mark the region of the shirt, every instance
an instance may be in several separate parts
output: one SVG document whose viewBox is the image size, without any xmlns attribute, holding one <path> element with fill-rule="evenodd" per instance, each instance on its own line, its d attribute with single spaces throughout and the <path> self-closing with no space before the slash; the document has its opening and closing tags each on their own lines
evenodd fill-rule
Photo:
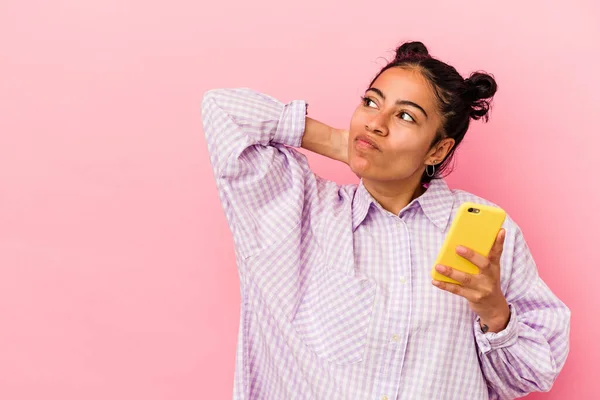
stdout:
<svg viewBox="0 0 600 400">
<path fill-rule="evenodd" d="M 512 399 L 534 391 L 549 391 L 568 354 L 570 311 L 541 280 L 520 228 L 508 215 L 504 224 L 506 235 L 501 264 L 501 288 L 512 310 L 508 325 L 502 332 L 484 334 L 466 299 L 433 287 L 430 273 L 456 210 L 463 202 L 492 203 L 467 192 L 449 189 L 444 180 L 433 180 L 425 192 L 395 215 L 383 209 L 362 184 L 341 185 L 313 174 L 304 155 L 292 147 L 300 147 L 305 127 L 307 103 L 298 99 L 285 104 L 268 95 L 242 88 L 209 90 L 202 100 L 203 128 L 222 205 L 233 237 L 240 280 L 241 301 L 233 396 L 237 400 L 266 399 L 358 399 L 362 400 L 419 399 Z"/>
</svg>

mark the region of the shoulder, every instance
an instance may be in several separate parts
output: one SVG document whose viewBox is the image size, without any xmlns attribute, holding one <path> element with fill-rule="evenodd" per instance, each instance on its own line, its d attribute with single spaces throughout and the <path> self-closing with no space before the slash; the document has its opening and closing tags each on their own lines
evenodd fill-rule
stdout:
<svg viewBox="0 0 600 400">
<path fill-rule="evenodd" d="M 482 197 L 466 191 L 459 189 L 451 189 L 452 192 L 455 199 L 455 208 L 458 208 L 462 203 L 467 202 L 472 202 L 480 204 L 489 206 L 500 207 L 500 206 L 489 200 Z"/>
</svg>

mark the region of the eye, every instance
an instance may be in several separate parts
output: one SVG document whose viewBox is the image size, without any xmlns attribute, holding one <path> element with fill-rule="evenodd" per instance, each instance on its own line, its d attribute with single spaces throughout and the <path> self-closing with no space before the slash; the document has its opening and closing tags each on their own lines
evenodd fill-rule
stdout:
<svg viewBox="0 0 600 400">
<path fill-rule="evenodd" d="M 362 97 L 362 102 L 364 106 L 372 108 L 376 108 L 376 104 L 371 98 L 367 97 Z"/>
<path fill-rule="evenodd" d="M 409 114 L 408 113 L 403 111 L 404 112 L 400 112 L 400 114 L 398 116 L 402 119 L 409 122 L 414 122 L 414 118 Z"/>
</svg>

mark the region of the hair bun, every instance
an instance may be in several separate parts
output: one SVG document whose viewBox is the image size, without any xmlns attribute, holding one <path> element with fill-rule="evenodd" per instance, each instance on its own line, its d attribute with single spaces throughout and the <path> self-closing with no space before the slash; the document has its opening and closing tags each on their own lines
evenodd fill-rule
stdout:
<svg viewBox="0 0 600 400">
<path fill-rule="evenodd" d="M 495 79 L 490 75 L 486 73 L 479 72 L 475 72 L 468 78 L 464 81 L 467 85 L 467 91 L 473 99 L 473 101 L 490 98 L 495 94 L 497 89 L 497 85 Z"/>
<path fill-rule="evenodd" d="M 481 72 L 474 72 L 470 77 L 465 80 L 466 87 L 465 96 L 466 100 L 471 103 L 471 108 L 470 117 L 477 120 L 483 117 L 486 122 L 488 119 L 488 113 L 491 105 L 492 99 L 497 90 L 497 84 L 494 78 L 489 74 Z"/>
<path fill-rule="evenodd" d="M 407 42 L 398 47 L 396 51 L 396 59 L 404 58 L 404 57 L 413 55 L 428 56 L 430 55 L 425 45 L 422 42 L 417 41 L 413 42 Z"/>
</svg>

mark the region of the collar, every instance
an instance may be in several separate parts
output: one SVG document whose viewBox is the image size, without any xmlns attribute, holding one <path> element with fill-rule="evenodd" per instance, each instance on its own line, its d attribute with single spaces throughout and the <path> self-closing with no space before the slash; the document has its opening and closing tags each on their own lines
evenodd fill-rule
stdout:
<svg viewBox="0 0 600 400">
<path fill-rule="evenodd" d="M 451 214 L 454 203 L 454 195 L 443 179 L 434 179 L 429 185 L 424 194 L 415 199 L 404 208 L 405 210 L 416 205 L 420 206 L 423 212 L 430 221 L 441 230 L 445 231 Z M 354 230 L 364 221 L 372 205 L 381 207 L 364 186 L 362 178 L 354 195 L 352 207 L 352 226 Z"/>
</svg>

